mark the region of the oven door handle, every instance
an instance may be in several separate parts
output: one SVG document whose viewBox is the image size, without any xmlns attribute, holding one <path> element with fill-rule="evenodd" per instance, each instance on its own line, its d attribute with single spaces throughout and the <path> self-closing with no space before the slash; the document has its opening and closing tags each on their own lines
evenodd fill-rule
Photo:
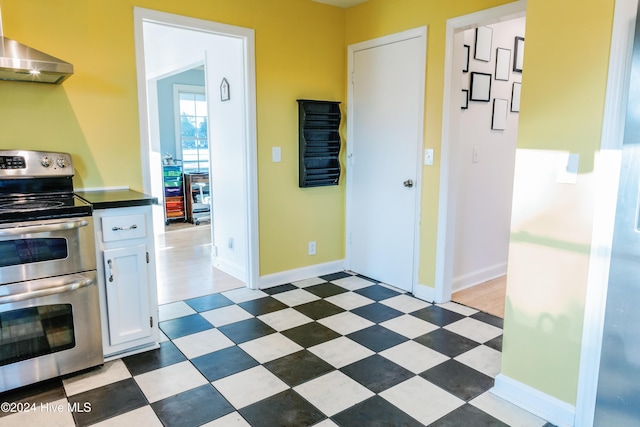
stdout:
<svg viewBox="0 0 640 427">
<path fill-rule="evenodd" d="M 79 289 L 93 284 L 94 280 L 90 278 L 83 278 L 63 285 L 34 291 L 30 291 L 18 294 L 2 296 L 0 296 L 0 304 L 14 303 L 16 302 L 59 294 Z"/>
<path fill-rule="evenodd" d="M 0 231 L 0 237 L 6 237 L 34 233 L 52 232 L 57 231 L 74 229 L 84 227 L 90 224 L 85 220 L 79 220 L 75 221 L 69 221 L 57 223 L 29 226 L 24 226 L 2 229 Z"/>
</svg>

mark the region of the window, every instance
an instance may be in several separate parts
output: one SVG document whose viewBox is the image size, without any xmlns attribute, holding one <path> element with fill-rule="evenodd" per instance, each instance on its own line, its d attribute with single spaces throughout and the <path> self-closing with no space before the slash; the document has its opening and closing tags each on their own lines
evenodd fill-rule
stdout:
<svg viewBox="0 0 640 427">
<path fill-rule="evenodd" d="M 177 138 L 178 145 L 177 150 L 182 161 L 184 173 L 204 172 L 209 173 L 209 157 L 207 104 L 204 86 L 196 86 L 174 85 L 174 99 L 176 104 Z"/>
</svg>

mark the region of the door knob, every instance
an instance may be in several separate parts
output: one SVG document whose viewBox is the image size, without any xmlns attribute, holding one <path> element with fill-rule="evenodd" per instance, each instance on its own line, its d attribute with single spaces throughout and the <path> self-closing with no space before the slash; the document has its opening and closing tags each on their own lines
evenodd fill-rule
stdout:
<svg viewBox="0 0 640 427">
<path fill-rule="evenodd" d="M 414 187 L 413 186 L 413 180 L 409 179 L 405 181 L 404 180 L 403 185 L 408 188 Z"/>
</svg>

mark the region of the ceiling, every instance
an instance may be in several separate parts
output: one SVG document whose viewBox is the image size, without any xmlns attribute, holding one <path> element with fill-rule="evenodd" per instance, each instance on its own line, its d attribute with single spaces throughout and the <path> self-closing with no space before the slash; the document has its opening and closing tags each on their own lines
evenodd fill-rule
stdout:
<svg viewBox="0 0 640 427">
<path fill-rule="evenodd" d="M 314 1 L 331 5 L 343 8 L 348 8 L 364 2 L 368 0 L 312 0 Z"/>
</svg>

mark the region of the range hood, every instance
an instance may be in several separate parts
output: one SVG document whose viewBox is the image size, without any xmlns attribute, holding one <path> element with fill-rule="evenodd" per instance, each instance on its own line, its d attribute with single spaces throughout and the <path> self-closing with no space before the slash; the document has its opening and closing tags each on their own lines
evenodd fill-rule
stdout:
<svg viewBox="0 0 640 427">
<path fill-rule="evenodd" d="M 2 15 L 0 11 L 0 80 L 22 81 L 58 84 L 62 82 L 74 73 L 73 65 L 69 63 L 22 44 L 9 38 L 4 37 L 2 22 Z"/>
<path fill-rule="evenodd" d="M 0 80 L 6 80 L 36 82 L 58 84 L 74 73 L 73 65 L 5 37 L 0 37 Z"/>
</svg>

